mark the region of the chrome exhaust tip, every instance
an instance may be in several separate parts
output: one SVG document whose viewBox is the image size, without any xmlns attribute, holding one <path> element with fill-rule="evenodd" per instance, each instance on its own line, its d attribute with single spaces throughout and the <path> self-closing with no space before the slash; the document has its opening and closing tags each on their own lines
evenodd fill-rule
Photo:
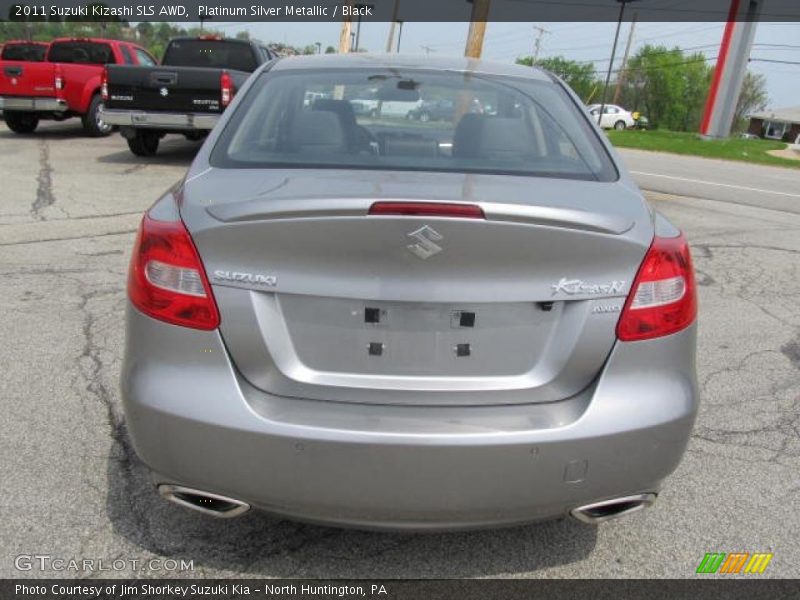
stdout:
<svg viewBox="0 0 800 600">
<path fill-rule="evenodd" d="M 233 518 L 241 515 L 251 509 L 249 504 L 232 498 L 187 487 L 169 484 L 161 484 L 156 487 L 160 495 L 166 500 L 201 513 L 219 518 Z"/>
<path fill-rule="evenodd" d="M 643 493 L 634 495 L 611 499 L 578 507 L 570 511 L 571 516 L 582 522 L 590 524 L 596 524 L 616 518 L 628 515 L 653 505 L 656 499 L 656 494 L 652 493 Z"/>
</svg>

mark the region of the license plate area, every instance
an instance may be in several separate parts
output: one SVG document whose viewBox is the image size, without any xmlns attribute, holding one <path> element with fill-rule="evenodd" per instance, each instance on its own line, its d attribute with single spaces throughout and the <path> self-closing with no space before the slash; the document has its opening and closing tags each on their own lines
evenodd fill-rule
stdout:
<svg viewBox="0 0 800 600">
<path fill-rule="evenodd" d="M 280 297 L 279 303 L 295 353 L 302 363 L 315 370 L 331 372 L 417 376 L 495 376 L 523 374 L 531 370 L 538 360 L 560 311 L 543 311 L 535 302 L 462 304 L 385 302 L 287 295 Z"/>
</svg>

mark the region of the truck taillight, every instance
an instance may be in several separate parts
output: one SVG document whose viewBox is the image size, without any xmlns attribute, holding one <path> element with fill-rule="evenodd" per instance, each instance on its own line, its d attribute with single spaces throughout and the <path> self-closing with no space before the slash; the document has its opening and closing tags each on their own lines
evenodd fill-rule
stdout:
<svg viewBox="0 0 800 600">
<path fill-rule="evenodd" d="M 695 278 L 688 244 L 683 234 L 673 238 L 655 237 L 637 274 L 617 325 L 617 338 L 622 341 L 639 341 L 663 336 L 675 333 L 689 326 L 696 319 L 697 305 Z"/>
<path fill-rule="evenodd" d="M 203 330 L 213 330 L 219 326 L 220 319 L 218 310 L 200 258 L 188 231 L 181 221 L 159 221 L 145 214 L 140 226 L 130 265 L 128 284 L 128 295 L 133 305 L 144 314 L 171 324 Z"/>
<path fill-rule="evenodd" d="M 100 89 L 101 93 L 101 97 L 104 102 L 108 101 L 109 97 L 108 88 L 108 70 L 106 66 L 103 70 L 101 77 L 101 84 Z"/>
<path fill-rule="evenodd" d="M 60 65 L 56 65 L 54 68 L 54 87 L 56 91 L 60 91 L 64 89 L 65 84 L 63 76 Z"/>
<path fill-rule="evenodd" d="M 232 79 L 227 71 L 223 71 L 220 77 L 221 99 L 221 104 L 223 108 L 227 107 L 231 102 L 233 98 L 234 92 L 233 82 Z"/>
</svg>

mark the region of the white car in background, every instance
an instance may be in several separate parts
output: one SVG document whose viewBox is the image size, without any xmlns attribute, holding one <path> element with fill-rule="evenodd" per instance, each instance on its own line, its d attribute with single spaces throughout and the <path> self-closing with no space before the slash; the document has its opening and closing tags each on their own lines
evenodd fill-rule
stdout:
<svg viewBox="0 0 800 600">
<path fill-rule="evenodd" d="M 632 113 L 616 105 L 610 104 L 606 104 L 603 109 L 603 115 L 599 123 L 600 127 L 604 129 L 610 129 L 621 130 L 634 127 L 636 123 Z M 595 122 L 598 122 L 598 118 L 601 106 L 600 104 L 592 104 L 587 107 L 590 114 Z"/>
</svg>

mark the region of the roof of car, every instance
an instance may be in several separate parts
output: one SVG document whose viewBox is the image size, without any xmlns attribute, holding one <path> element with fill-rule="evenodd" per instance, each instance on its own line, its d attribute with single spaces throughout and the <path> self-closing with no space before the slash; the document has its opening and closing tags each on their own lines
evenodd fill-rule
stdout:
<svg viewBox="0 0 800 600">
<path fill-rule="evenodd" d="M 404 68 L 483 73 L 506 76 L 522 77 L 544 81 L 551 81 L 549 74 L 544 70 L 521 65 L 488 61 L 463 57 L 433 57 L 425 55 L 379 54 L 352 53 L 348 54 L 325 54 L 292 56 L 284 58 L 277 62 L 272 70 L 318 69 L 341 68 Z"/>
</svg>

